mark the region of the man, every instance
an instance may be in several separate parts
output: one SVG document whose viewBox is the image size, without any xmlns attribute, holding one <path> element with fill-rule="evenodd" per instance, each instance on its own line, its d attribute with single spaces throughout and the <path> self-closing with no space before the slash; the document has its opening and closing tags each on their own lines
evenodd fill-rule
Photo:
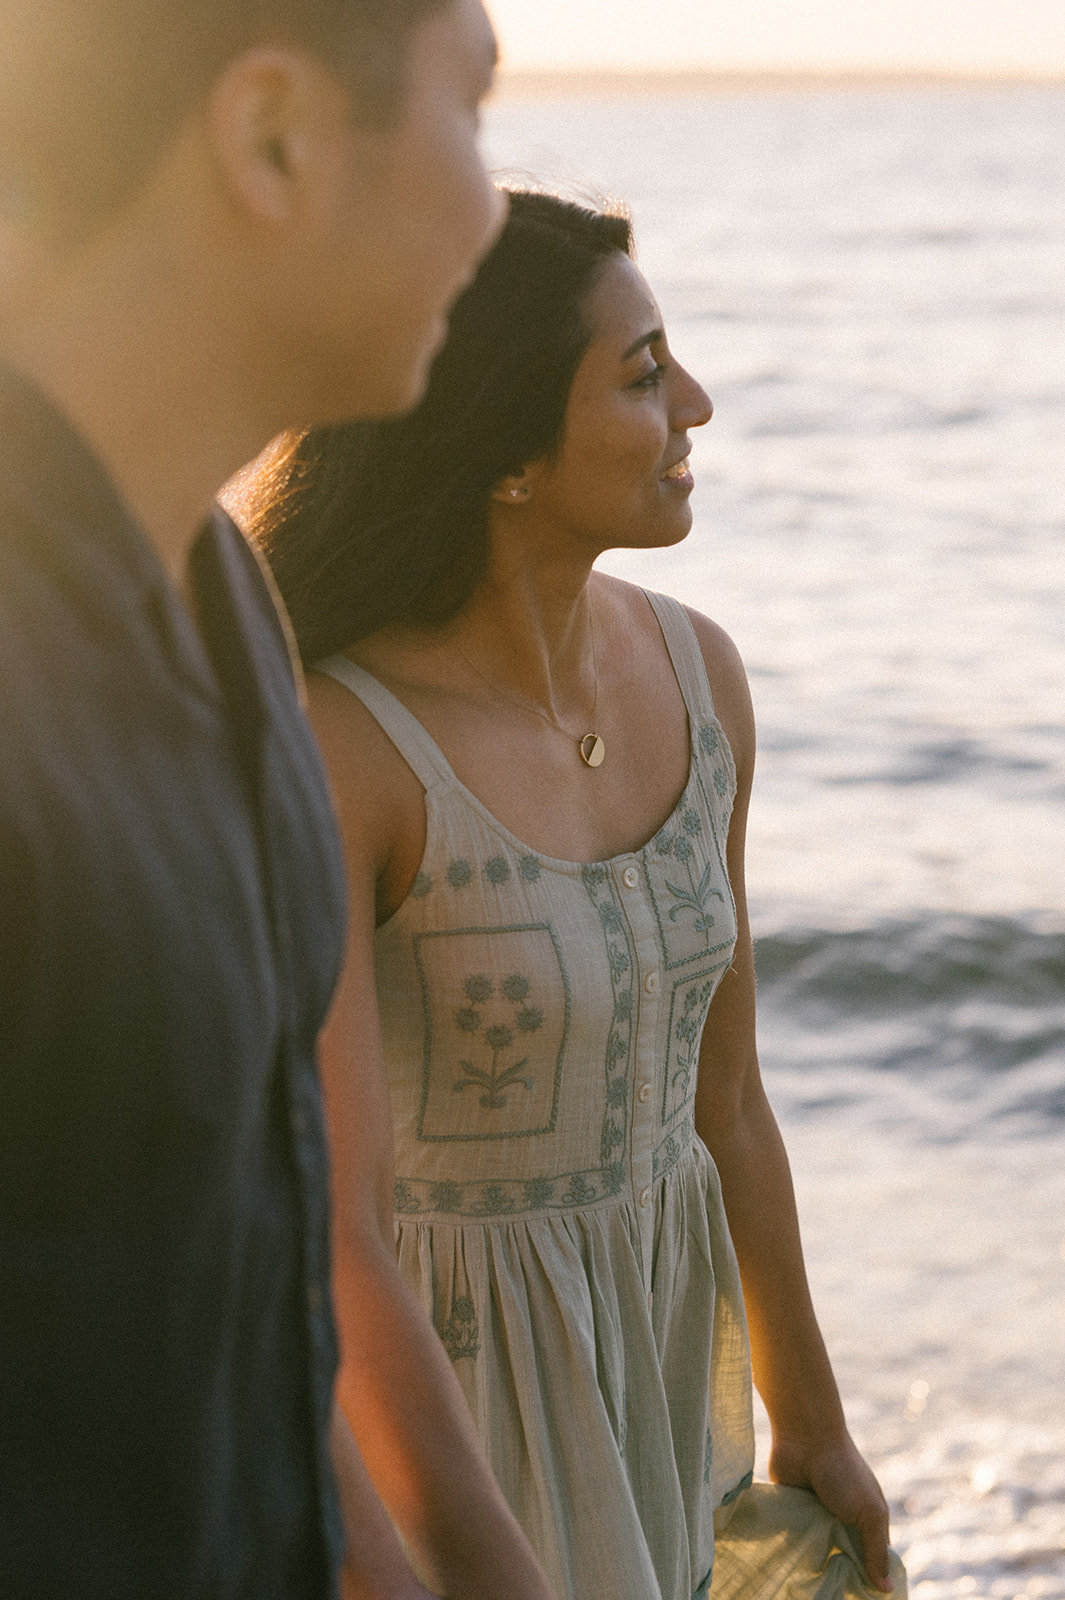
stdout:
<svg viewBox="0 0 1065 1600">
<path fill-rule="evenodd" d="M 329 1302 L 324 1141 L 312 1050 L 336 974 L 342 938 L 340 871 L 327 795 L 299 707 L 284 633 L 255 560 L 222 514 L 204 523 L 214 490 L 285 425 L 400 409 L 418 398 L 451 301 L 493 237 L 500 211 L 476 150 L 477 107 L 491 80 L 495 41 L 479 0 L 4 0 L 0 8 L 0 356 L 0 906 L 0 1595 L 9 1600 L 322 1600 L 335 1592 L 340 1540 L 329 1445 L 335 1342 Z M 366 1491 L 349 1434 L 332 1419 L 350 1520 L 352 1592 L 420 1595 L 382 1509 Z"/>
</svg>

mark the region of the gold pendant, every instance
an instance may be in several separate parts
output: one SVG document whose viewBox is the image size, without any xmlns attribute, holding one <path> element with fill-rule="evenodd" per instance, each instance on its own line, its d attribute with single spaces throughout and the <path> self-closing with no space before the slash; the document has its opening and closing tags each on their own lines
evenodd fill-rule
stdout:
<svg viewBox="0 0 1065 1600">
<path fill-rule="evenodd" d="M 582 760 L 589 768 L 598 768 L 605 759 L 605 746 L 602 739 L 595 732 L 584 735 L 579 744 L 579 749 Z"/>
</svg>

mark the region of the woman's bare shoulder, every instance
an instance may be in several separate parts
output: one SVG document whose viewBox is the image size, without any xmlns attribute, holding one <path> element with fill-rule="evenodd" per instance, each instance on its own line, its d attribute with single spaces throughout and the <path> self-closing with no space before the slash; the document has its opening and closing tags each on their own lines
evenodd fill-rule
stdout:
<svg viewBox="0 0 1065 1600">
<path fill-rule="evenodd" d="M 694 628 L 708 666 L 734 676 L 745 685 L 746 677 L 738 650 L 731 638 L 717 622 L 685 604 L 684 609 Z M 594 576 L 600 592 L 618 613 L 645 624 L 652 618 L 648 605 L 648 591 L 638 585 L 610 574 L 596 572 Z"/>
<path fill-rule="evenodd" d="M 685 606 L 702 653 L 716 713 L 726 733 L 740 774 L 748 771 L 753 764 L 755 748 L 755 728 L 753 708 L 747 676 L 740 653 L 733 639 L 719 623 L 690 607 Z"/>
<path fill-rule="evenodd" d="M 326 765 L 348 853 L 364 851 L 380 872 L 396 851 L 397 844 L 407 831 L 419 832 L 424 820 L 424 793 L 421 784 L 386 733 L 360 699 L 344 685 L 326 674 L 311 670 L 307 677 L 308 713 Z"/>
<path fill-rule="evenodd" d="M 685 611 L 692 625 L 703 657 L 716 713 L 729 741 L 740 774 L 749 773 L 754 761 L 755 735 L 753 711 L 747 677 L 741 656 L 732 638 L 720 624 L 689 606 L 684 606 Z M 656 627 L 644 588 L 608 574 L 597 573 L 595 577 L 605 600 L 619 618 L 635 632 L 643 628 Z"/>
</svg>

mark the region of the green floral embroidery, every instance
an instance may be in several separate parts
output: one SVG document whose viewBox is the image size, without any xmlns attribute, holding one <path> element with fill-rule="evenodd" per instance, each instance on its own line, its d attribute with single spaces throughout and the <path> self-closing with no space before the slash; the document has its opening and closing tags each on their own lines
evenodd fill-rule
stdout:
<svg viewBox="0 0 1065 1600">
<path fill-rule="evenodd" d="M 674 1027 L 674 1034 L 686 1049 L 677 1053 L 677 1069 L 672 1075 L 671 1083 L 675 1087 L 679 1079 L 683 1080 L 679 1098 L 687 1098 L 691 1076 L 696 1064 L 698 1044 L 701 1034 L 709 1001 L 714 989 L 714 979 L 708 979 L 701 987 L 689 989 L 685 995 L 681 1015 Z"/>
<path fill-rule="evenodd" d="M 416 1136 L 420 1142 L 492 1142 L 551 1134 L 559 1114 L 566 1045 L 571 1023 L 572 992 L 555 929 L 548 923 L 497 927 L 441 928 L 415 934 L 414 949 L 426 1018 Z M 482 1216 L 477 1168 L 468 1173 L 451 1168 L 409 1180 L 424 1212 L 429 1208 L 429 1188 L 439 1175 L 465 1180 L 462 1215 Z M 522 1182 L 531 1175 L 529 1165 L 520 1165 L 512 1177 L 499 1175 L 519 1210 L 523 1208 Z M 449 895 L 452 911 L 440 907 L 443 918 L 458 922 L 463 913 Z M 546 1171 L 546 1163 L 537 1162 L 532 1171 Z"/>
<path fill-rule="evenodd" d="M 695 1139 L 694 1118 L 690 1109 L 653 1154 L 652 1170 L 655 1180 L 669 1172 L 676 1164 Z"/>
<path fill-rule="evenodd" d="M 493 1063 L 490 1070 L 484 1070 L 465 1060 L 459 1062 L 466 1076 L 455 1081 L 452 1087 L 456 1093 L 471 1085 L 480 1086 L 486 1091 L 479 1096 L 479 1104 L 486 1109 L 502 1109 L 508 1104 L 508 1097 L 503 1091 L 519 1083 L 530 1093 L 533 1088 L 533 1080 L 522 1072 L 528 1063 L 528 1056 L 501 1070 L 498 1065 L 498 1055 L 511 1042 L 513 1035 L 505 1026 L 487 1029 L 486 1038 L 493 1052 Z"/>
<path fill-rule="evenodd" d="M 440 1331 L 440 1338 L 453 1362 L 465 1357 L 475 1358 L 480 1350 L 479 1326 L 473 1301 L 465 1297 L 455 1299 L 451 1315 Z"/>
<path fill-rule="evenodd" d="M 671 1134 L 666 1140 L 660 1150 L 655 1153 L 653 1159 L 653 1176 L 657 1177 L 668 1171 L 675 1165 L 681 1154 L 681 1147 L 675 1135 Z"/>
<path fill-rule="evenodd" d="M 702 726 L 699 732 L 699 742 L 703 752 L 709 755 L 714 753 L 718 747 L 719 739 L 716 729 L 708 726 Z"/>
<path fill-rule="evenodd" d="M 430 874 L 423 871 L 419 871 L 410 890 L 410 897 L 414 899 L 421 899 L 426 897 L 431 891 L 433 887 L 433 880 Z"/>
<path fill-rule="evenodd" d="M 420 1203 L 408 1184 L 403 1179 L 397 1179 L 394 1184 L 394 1210 L 398 1213 L 413 1213 L 420 1210 Z"/>
<path fill-rule="evenodd" d="M 625 1146 L 629 1092 L 628 1064 L 633 1026 L 634 994 L 631 979 L 623 989 L 622 982 L 633 966 L 627 923 L 617 902 L 616 890 L 605 868 L 596 863 L 584 868 L 583 879 L 603 931 L 613 991 L 613 1025 L 609 1034 L 605 1056 L 605 1106 L 600 1142 L 600 1197 L 614 1196 L 621 1192 L 625 1181 L 624 1163 L 615 1159 L 617 1150 Z M 583 1174 L 572 1177 L 565 1199 L 579 1204 L 597 1198 L 596 1190 Z"/>
<path fill-rule="evenodd" d="M 692 889 L 677 886 L 667 880 L 665 886 L 678 903 L 669 910 L 670 921 L 676 921 L 683 911 L 692 910 L 696 913 L 694 924 L 696 931 L 705 932 L 714 926 L 714 917 L 708 912 L 708 902 L 715 897 L 724 903 L 724 894 L 711 883 L 715 864 L 712 860 L 707 863 L 698 885 Z"/>
<path fill-rule="evenodd" d="M 432 1184 L 429 1194 L 429 1204 L 432 1209 L 447 1213 L 462 1211 L 463 1187 L 450 1180 L 443 1180 Z"/>
<path fill-rule="evenodd" d="M 542 865 L 537 856 L 530 854 L 525 854 L 519 860 L 519 871 L 522 879 L 528 882 L 535 882 L 539 880 L 542 870 Z"/>
<path fill-rule="evenodd" d="M 515 1210 L 515 1204 L 513 1199 L 501 1183 L 490 1183 L 483 1187 L 481 1208 L 484 1214 L 490 1215 L 511 1212 Z"/>
<path fill-rule="evenodd" d="M 531 1093 L 535 1082 L 525 1071 L 528 1065 L 528 1056 L 504 1066 L 500 1058 L 514 1042 L 514 1030 L 505 1023 L 494 1023 L 483 1029 L 483 1038 L 492 1054 L 491 1067 L 478 1066 L 465 1059 L 459 1060 L 463 1075 L 452 1084 L 453 1092 L 460 1092 L 473 1084 L 484 1091 L 479 1097 L 479 1104 L 486 1109 L 502 1109 L 508 1104 L 507 1090 L 519 1084 Z M 492 980 L 487 974 L 475 974 L 465 981 L 464 992 L 472 1004 L 455 1011 L 455 1022 L 460 1031 L 472 1035 L 482 1031 L 483 1013 L 475 1008 L 491 1000 L 496 989 Z M 530 993 L 530 981 L 519 973 L 504 978 L 500 986 L 502 996 L 517 1008 L 514 1019 L 519 1033 L 536 1033 L 543 1025 L 543 1013 L 539 1008 L 522 1005 Z"/>
<path fill-rule="evenodd" d="M 490 883 L 497 886 L 507 883 L 511 875 L 511 868 L 505 857 L 497 856 L 488 860 L 484 866 L 484 872 Z"/>
<path fill-rule="evenodd" d="M 703 958 L 712 950 L 726 951 L 734 941 L 735 930 L 721 841 L 724 836 L 722 817 L 727 802 L 716 798 L 707 764 L 701 756 L 693 765 L 691 787 L 668 824 L 641 854 L 666 972 Z M 713 729 L 705 729 L 710 743 L 723 749 L 723 743 Z M 668 871 L 670 856 L 684 868 L 682 873 Z M 711 907 L 715 898 L 723 902 L 724 914 Z M 714 890 L 709 877 L 714 877 L 720 887 Z M 707 742 L 696 736 L 696 748 Z M 677 883 L 687 883 L 683 890 L 677 890 Z M 694 915 L 680 915 L 689 909 Z M 715 863 L 708 876 L 709 863 Z"/>
<path fill-rule="evenodd" d="M 469 862 L 463 859 L 457 859 L 450 864 L 447 870 L 447 881 L 452 888 L 458 889 L 468 886 L 472 880 L 473 872 Z"/>
<path fill-rule="evenodd" d="M 715 790 L 719 797 L 724 797 L 728 787 L 728 781 L 727 776 L 723 768 L 715 768 L 713 775 L 713 782 Z"/>
<path fill-rule="evenodd" d="M 601 1159 L 605 1164 L 609 1161 L 613 1151 L 623 1144 L 625 1136 L 623 1127 L 615 1123 L 608 1121 L 604 1123 L 601 1141 Z"/>
<path fill-rule="evenodd" d="M 524 1182 L 524 1193 L 526 1202 L 529 1207 L 538 1209 L 550 1203 L 554 1196 L 555 1186 L 551 1180 L 544 1177 L 536 1177 Z"/>
<path fill-rule="evenodd" d="M 604 1193 L 615 1196 L 622 1191 L 625 1181 L 625 1171 L 623 1162 L 614 1162 L 609 1165 L 603 1174 Z"/>
</svg>

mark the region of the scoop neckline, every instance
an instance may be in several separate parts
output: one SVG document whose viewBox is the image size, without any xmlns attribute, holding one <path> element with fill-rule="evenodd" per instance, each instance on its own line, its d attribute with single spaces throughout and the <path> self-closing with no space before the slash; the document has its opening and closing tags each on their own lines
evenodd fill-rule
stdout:
<svg viewBox="0 0 1065 1600">
<path fill-rule="evenodd" d="M 691 712 L 678 681 L 684 703 L 688 727 L 689 758 L 686 780 L 676 802 L 666 816 L 643 842 L 634 847 L 605 858 L 582 860 L 553 856 L 537 849 L 508 828 L 457 775 L 433 737 L 418 719 L 414 718 L 431 744 L 442 766 L 441 780 L 460 793 L 478 814 L 518 853 L 535 859 L 543 866 L 571 874 L 583 873 L 592 868 L 608 869 L 643 853 L 680 812 L 692 786 L 695 774 L 695 747 Z M 715 713 L 710 720 L 727 746 L 727 739 Z M 434 791 L 425 788 L 426 799 Z M 428 851 L 428 836 L 423 861 Z"/>
<path fill-rule="evenodd" d="M 595 868 L 606 870 L 642 855 L 680 813 L 692 787 L 696 772 L 695 715 L 663 621 L 650 590 L 643 591 L 659 626 L 685 711 L 688 729 L 688 762 L 685 783 L 672 809 L 641 844 L 606 858 L 584 861 L 554 856 L 536 849 L 507 827 L 458 776 L 435 738 L 405 702 L 367 668 L 345 656 L 345 660 L 368 678 L 391 700 L 419 731 L 424 753 L 429 755 L 436 781 L 428 786 L 397 744 L 397 750 L 422 786 L 426 800 L 441 785 L 459 793 L 488 826 L 517 853 L 537 860 L 541 865 L 563 873 L 580 874 Z M 728 764 L 735 774 L 735 763 L 726 733 L 718 717 L 708 685 L 709 709 L 704 721 L 715 729 L 728 756 Z M 422 872 L 429 847 L 428 833 L 418 870 Z"/>
</svg>

